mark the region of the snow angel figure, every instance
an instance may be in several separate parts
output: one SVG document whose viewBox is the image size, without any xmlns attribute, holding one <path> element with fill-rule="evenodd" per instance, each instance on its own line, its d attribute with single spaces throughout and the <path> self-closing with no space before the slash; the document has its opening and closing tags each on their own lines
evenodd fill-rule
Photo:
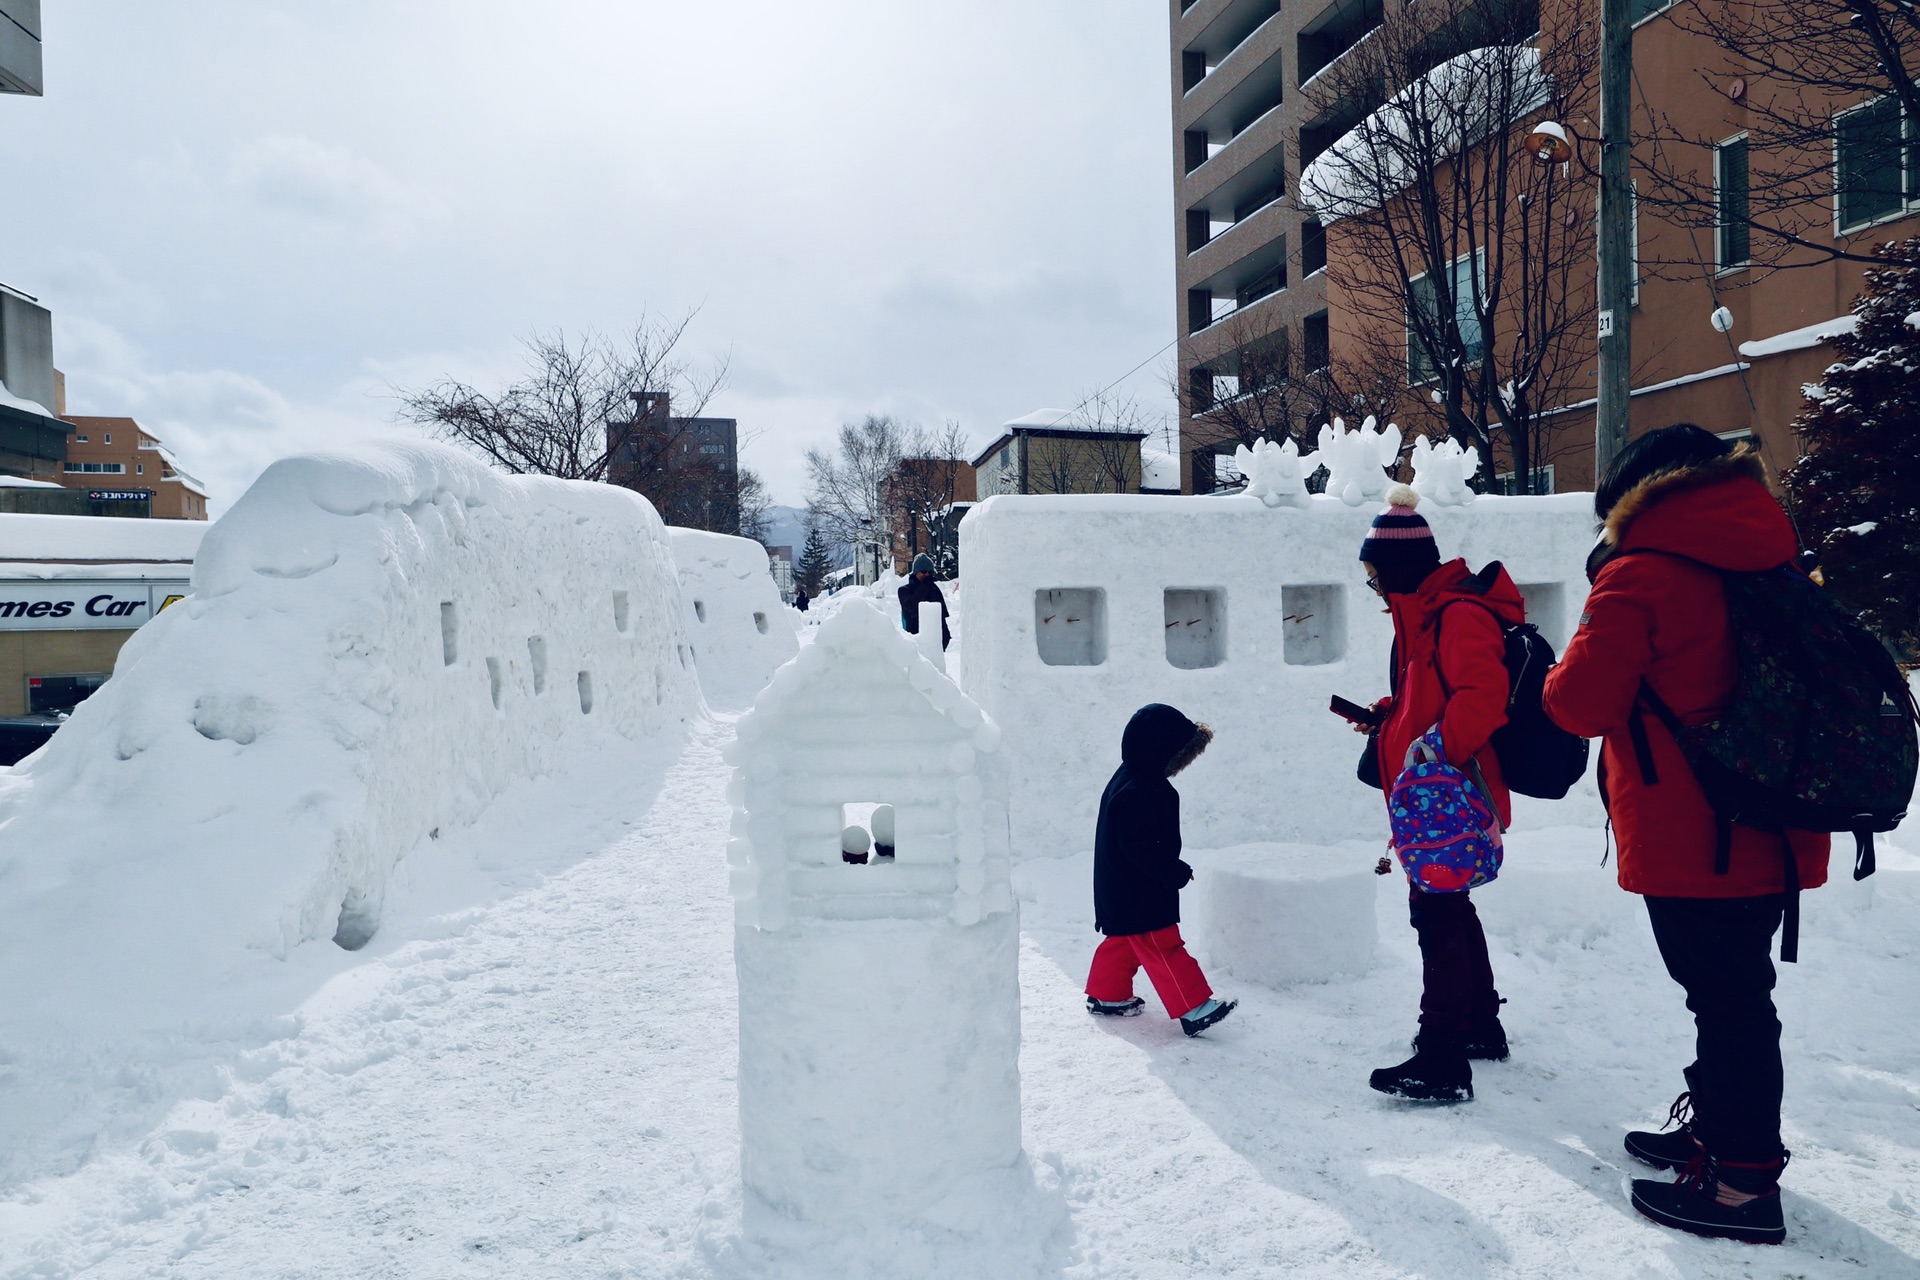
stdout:
<svg viewBox="0 0 1920 1280">
<path fill-rule="evenodd" d="M 1697 1027 L 1696 1055 L 1671 1114 L 1678 1128 L 1627 1133 L 1626 1153 L 1653 1167 L 1683 1171 L 1678 1182 L 1634 1180 L 1632 1204 L 1655 1221 L 1696 1234 L 1772 1244 L 1786 1237 L 1778 1184 L 1783 1170 L 1781 1025 L 1773 1003 L 1772 935 L 1783 926 L 1790 864 L 1801 888 L 1814 888 L 1827 880 L 1830 836 L 1820 832 L 1760 830 L 1719 818 L 1668 722 L 1691 728 L 1718 720 L 1734 699 L 1740 671 L 1727 584 L 1791 565 L 1797 550 L 1794 529 L 1767 486 L 1759 457 L 1744 446 L 1737 450 L 1699 426 L 1681 423 L 1637 438 L 1615 458 L 1594 494 L 1604 532 L 1587 565 L 1592 585 L 1581 625 L 1546 682 L 1542 705 L 1555 723 L 1576 734 L 1603 737 L 1601 776 L 1618 846 L 1619 886 L 1644 897 L 1653 936 L 1670 975 L 1684 990 Z"/>
<path fill-rule="evenodd" d="M 1187 1036 L 1193 1036 L 1229 1015 L 1238 1001 L 1217 1001 L 1199 966 L 1185 948 L 1179 932 L 1179 890 L 1192 879 L 1192 868 L 1180 858 L 1179 795 L 1169 780 L 1199 756 L 1213 739 L 1210 727 L 1193 722 L 1171 706 L 1151 704 L 1134 713 L 1122 735 L 1121 764 L 1106 787 L 1099 807 L 1094 864 L 1095 929 L 1106 935 L 1093 959 L 1086 989 L 1089 1013 L 1131 1017 L 1143 1011 L 1144 1000 L 1133 995 L 1133 976 L 1143 966 L 1170 1017 L 1178 1017 Z"/>
<path fill-rule="evenodd" d="M 1517 587 L 1498 561 L 1473 574 L 1461 558 L 1442 564 L 1430 526 L 1417 512 L 1419 495 L 1398 483 L 1386 492 L 1387 508 L 1374 519 L 1360 552 L 1371 589 L 1384 598 L 1395 628 L 1390 696 L 1376 704 L 1379 721 L 1362 774 L 1390 795 L 1415 742 L 1437 738 L 1445 761 L 1483 783 L 1502 830 L 1510 823 L 1510 802 L 1490 737 L 1505 723 L 1509 690 L 1503 627 L 1524 621 L 1524 603 Z M 1392 1096 L 1425 1101 L 1460 1101 L 1473 1098 L 1471 1059 L 1504 1060 L 1509 1055 L 1485 937 L 1465 881 L 1451 883 L 1443 873 L 1415 878 L 1410 869 L 1410 918 L 1422 951 L 1424 984 L 1415 1053 L 1408 1061 L 1372 1072 L 1370 1087 Z"/>
<path fill-rule="evenodd" d="M 942 646 L 943 650 L 950 645 L 951 637 L 947 622 L 948 610 L 944 596 L 935 580 L 936 572 L 934 561 L 925 553 L 920 553 L 913 558 L 908 581 L 899 588 L 897 593 L 902 615 L 902 626 L 907 633 L 917 635 L 919 631 L 919 606 L 923 603 L 939 603 L 941 612 Z"/>
</svg>

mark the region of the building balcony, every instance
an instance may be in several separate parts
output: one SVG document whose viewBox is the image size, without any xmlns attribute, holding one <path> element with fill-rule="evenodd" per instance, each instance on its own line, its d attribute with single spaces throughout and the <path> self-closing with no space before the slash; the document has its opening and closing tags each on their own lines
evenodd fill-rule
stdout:
<svg viewBox="0 0 1920 1280">
<path fill-rule="evenodd" d="M 1182 27 L 1192 27 L 1182 47 L 1181 86 L 1183 94 L 1190 94 L 1225 63 L 1281 10 L 1280 0 L 1224 0 L 1188 9 L 1191 24 L 1183 17 Z"/>
<path fill-rule="evenodd" d="M 1233 142 L 1282 105 L 1285 94 L 1282 24 L 1274 18 L 1181 101 L 1176 113 L 1188 141 L 1188 172 L 1221 152 L 1232 147 Z M 1204 139 L 1207 155 L 1200 157 L 1194 139 Z"/>
<path fill-rule="evenodd" d="M 1188 202 L 1186 251 L 1190 257 L 1206 250 L 1212 243 L 1235 233 L 1244 223 L 1253 220 L 1283 201 L 1289 189 L 1285 160 L 1284 132 L 1275 123 L 1273 144 L 1262 153 L 1248 149 L 1238 167 L 1221 167 L 1221 180 L 1202 198 Z M 1246 235 L 1235 235 L 1236 242 L 1245 242 Z"/>
</svg>

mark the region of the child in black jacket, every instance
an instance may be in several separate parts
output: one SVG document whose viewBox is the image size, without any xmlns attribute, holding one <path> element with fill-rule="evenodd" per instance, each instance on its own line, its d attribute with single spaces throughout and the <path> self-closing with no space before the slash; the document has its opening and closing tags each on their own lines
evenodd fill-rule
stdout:
<svg viewBox="0 0 1920 1280">
<path fill-rule="evenodd" d="M 1185 949 L 1179 933 L 1179 891 L 1192 877 L 1192 868 L 1180 858 L 1179 795 L 1168 780 L 1201 754 L 1213 738 L 1211 729 L 1162 704 L 1151 704 L 1135 712 L 1122 736 L 1122 761 L 1102 796 L 1096 835 L 1094 870 L 1096 929 L 1107 936 L 1096 951 L 1086 987 L 1089 1012 L 1130 1017 L 1143 1011 L 1144 1000 L 1133 995 L 1133 977 L 1144 966 L 1170 1017 L 1179 1017 L 1186 1035 L 1193 1036 L 1227 1016 L 1238 1002 L 1216 1000 L 1198 964 Z"/>
</svg>

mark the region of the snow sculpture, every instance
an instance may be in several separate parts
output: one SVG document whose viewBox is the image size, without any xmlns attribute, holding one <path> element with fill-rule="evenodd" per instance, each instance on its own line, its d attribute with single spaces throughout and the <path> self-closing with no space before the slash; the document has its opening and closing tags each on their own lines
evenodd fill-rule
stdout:
<svg viewBox="0 0 1920 1280">
<path fill-rule="evenodd" d="M 751 539 L 672 526 L 670 536 L 681 589 L 683 621 L 694 666 L 709 706 L 725 710 L 744 710 L 765 685 L 773 672 L 795 655 L 798 645 L 794 624 L 773 580 L 765 548 Z"/>
<path fill-rule="evenodd" d="M 1325 981 L 1364 974 L 1371 967 L 1377 940 L 1376 906 L 1379 884 L 1370 862 L 1376 846 L 1333 848 L 1263 843 L 1237 846 L 1205 854 L 1201 922 L 1197 932 L 1204 940 L 1209 963 L 1240 978 L 1269 985 Z"/>
<path fill-rule="evenodd" d="M 1320 466 L 1320 453 L 1301 454 L 1291 437 L 1278 443 L 1260 437 L 1250 449 L 1245 445 L 1237 446 L 1235 453 L 1235 464 L 1248 481 L 1246 494 L 1259 499 L 1268 507 L 1290 506 L 1303 507 L 1309 502 L 1306 480 Z"/>
<path fill-rule="evenodd" d="M 1380 499 L 1391 480 L 1386 469 L 1395 465 L 1403 438 L 1395 423 L 1377 429 L 1375 417 L 1369 415 L 1356 431 L 1348 432 L 1343 419 L 1336 417 L 1331 424 L 1323 424 L 1319 434 L 1319 456 L 1331 470 L 1326 492 L 1350 506 L 1358 506 L 1370 499 Z"/>
<path fill-rule="evenodd" d="M 1435 506 L 1466 506 L 1476 496 L 1467 483 L 1477 472 L 1480 459 L 1477 451 L 1451 439 L 1435 444 L 1427 437 L 1421 436 L 1414 442 L 1411 461 L 1415 474 L 1411 487 Z"/>
<path fill-rule="evenodd" d="M 806 1219 L 913 1215 L 929 1209 L 968 1177 L 1013 1166 L 1020 1156 L 1018 924 L 1012 892 L 1000 731 L 873 601 L 853 598 L 817 628 L 815 640 L 779 671 L 740 722 L 731 746 L 733 823 L 728 852 L 736 910 L 743 1179 L 765 1201 Z M 883 801 L 870 819 L 895 856 L 856 866 L 841 861 L 841 836 L 847 807 Z"/>
</svg>

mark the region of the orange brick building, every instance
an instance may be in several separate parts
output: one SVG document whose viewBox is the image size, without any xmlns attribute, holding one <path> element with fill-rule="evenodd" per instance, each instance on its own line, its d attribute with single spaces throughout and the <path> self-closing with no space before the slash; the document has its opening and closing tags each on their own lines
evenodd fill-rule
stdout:
<svg viewBox="0 0 1920 1280">
<path fill-rule="evenodd" d="M 67 458 L 57 479 L 67 487 L 105 493 L 138 494 L 144 491 L 150 494 L 150 513 L 153 518 L 207 520 L 207 493 L 201 482 L 181 468 L 160 440 L 131 417 L 98 417 L 61 415 L 75 429 L 68 439 Z M 136 497 L 120 499 L 133 507 L 140 505 Z"/>
</svg>

